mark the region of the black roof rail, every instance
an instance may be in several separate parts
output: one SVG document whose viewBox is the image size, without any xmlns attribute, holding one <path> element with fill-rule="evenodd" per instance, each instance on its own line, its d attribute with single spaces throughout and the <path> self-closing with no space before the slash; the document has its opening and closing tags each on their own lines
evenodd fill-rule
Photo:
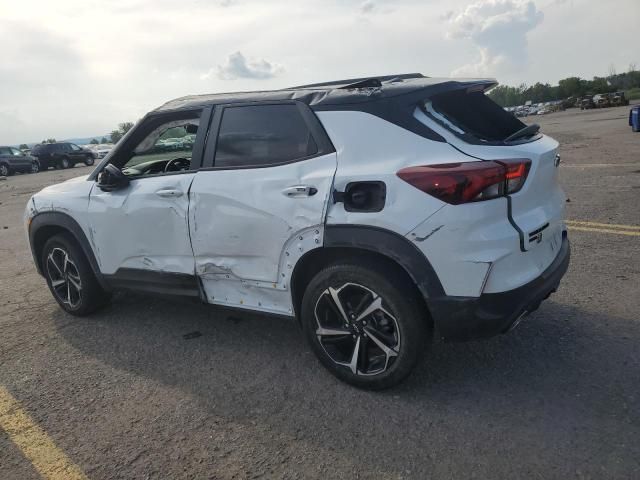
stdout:
<svg viewBox="0 0 640 480">
<path fill-rule="evenodd" d="M 402 74 L 366 77 L 338 80 L 334 81 L 311 84 L 285 88 L 284 90 L 331 87 L 343 89 L 356 88 L 381 87 L 383 82 L 388 82 L 390 83 L 409 79 L 422 78 L 427 78 L 420 73 L 408 73 L 406 74 Z"/>
</svg>

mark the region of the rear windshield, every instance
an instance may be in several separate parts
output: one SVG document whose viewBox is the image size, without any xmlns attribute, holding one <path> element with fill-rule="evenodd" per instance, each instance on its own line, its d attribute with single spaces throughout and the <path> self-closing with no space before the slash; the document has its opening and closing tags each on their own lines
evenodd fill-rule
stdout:
<svg viewBox="0 0 640 480">
<path fill-rule="evenodd" d="M 469 136 L 484 142 L 501 142 L 508 137 L 526 126 L 511 113 L 507 112 L 482 92 L 468 92 L 462 89 L 433 96 L 426 103 L 427 111 L 438 120 L 459 135 Z"/>
</svg>

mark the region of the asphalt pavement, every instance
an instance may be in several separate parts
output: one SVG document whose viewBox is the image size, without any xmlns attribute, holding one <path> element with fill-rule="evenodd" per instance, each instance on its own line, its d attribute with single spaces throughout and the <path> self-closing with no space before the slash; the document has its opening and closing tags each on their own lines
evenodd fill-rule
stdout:
<svg viewBox="0 0 640 480">
<path fill-rule="evenodd" d="M 437 345 L 412 376 L 398 388 L 382 392 L 364 392 L 339 382 L 319 365 L 293 321 L 198 304 L 190 300 L 119 293 L 110 307 L 88 318 L 73 318 L 60 310 L 33 267 L 21 216 L 28 196 L 44 186 L 91 171 L 86 167 L 9 177 L 0 186 L 0 479 L 71 478 L 72 474 L 93 479 L 131 478 L 359 478 L 640 479 L 640 135 L 627 127 L 627 108 L 611 108 L 597 111 L 567 111 L 526 120 L 539 122 L 544 132 L 561 141 L 561 178 L 568 197 L 572 262 L 560 289 L 511 333 L 487 341 Z"/>
</svg>

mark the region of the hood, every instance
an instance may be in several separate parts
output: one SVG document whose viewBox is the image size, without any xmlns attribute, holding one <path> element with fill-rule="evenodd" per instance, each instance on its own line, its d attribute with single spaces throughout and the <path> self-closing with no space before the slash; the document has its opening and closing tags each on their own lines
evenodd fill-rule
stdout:
<svg viewBox="0 0 640 480">
<path fill-rule="evenodd" d="M 87 181 L 88 175 L 84 175 L 79 177 L 73 178 L 57 184 L 46 187 L 33 196 L 34 205 L 37 211 L 60 210 L 72 210 L 81 208 L 87 204 L 90 192 L 94 184 L 92 181 Z"/>
<path fill-rule="evenodd" d="M 63 193 L 77 190 L 85 186 L 91 186 L 93 182 L 87 182 L 88 175 L 81 176 L 66 180 L 60 183 L 49 186 L 42 189 L 37 195 L 43 194 L 56 193 Z"/>
</svg>

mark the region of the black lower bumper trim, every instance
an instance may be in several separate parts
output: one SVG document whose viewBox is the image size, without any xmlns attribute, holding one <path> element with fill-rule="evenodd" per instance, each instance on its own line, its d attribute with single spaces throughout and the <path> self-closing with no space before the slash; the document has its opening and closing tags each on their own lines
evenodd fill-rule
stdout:
<svg viewBox="0 0 640 480">
<path fill-rule="evenodd" d="M 560 250 L 554 261 L 538 278 L 516 289 L 499 293 L 483 294 L 479 297 L 457 297 L 451 296 L 428 299 L 428 305 L 439 335 L 446 341 L 464 341 L 490 337 L 507 331 L 524 315 L 537 309 L 541 302 L 557 289 L 561 279 L 567 271 L 570 259 L 570 244 L 565 232 Z"/>
</svg>

